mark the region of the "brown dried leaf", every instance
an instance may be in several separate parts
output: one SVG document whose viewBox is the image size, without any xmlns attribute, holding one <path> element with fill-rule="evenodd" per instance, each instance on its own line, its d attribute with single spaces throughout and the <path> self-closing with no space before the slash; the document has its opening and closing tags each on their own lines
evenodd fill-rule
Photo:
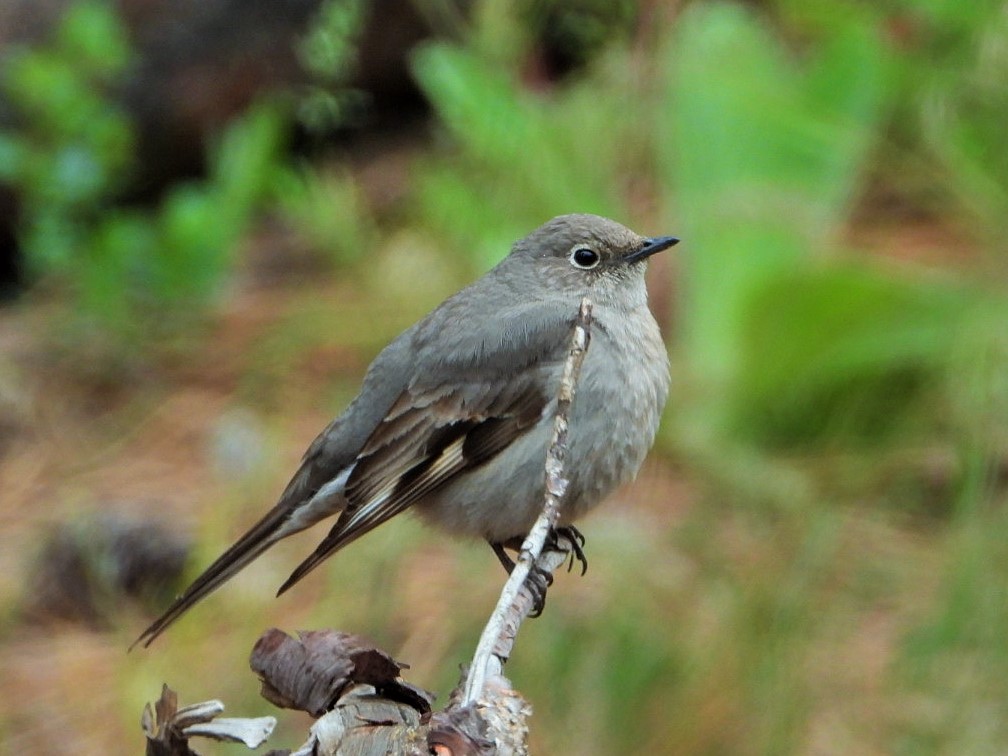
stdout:
<svg viewBox="0 0 1008 756">
<path fill-rule="evenodd" d="M 404 666 L 361 636 L 331 630 L 300 632 L 297 640 L 274 627 L 264 633 L 253 648 L 249 664 L 262 680 L 262 695 L 277 706 L 305 711 L 317 717 L 330 710 L 350 687 L 357 684 L 371 684 L 382 696 L 409 704 L 423 713 L 429 712 L 432 697 L 421 690 L 407 684 L 398 677 Z"/>
</svg>

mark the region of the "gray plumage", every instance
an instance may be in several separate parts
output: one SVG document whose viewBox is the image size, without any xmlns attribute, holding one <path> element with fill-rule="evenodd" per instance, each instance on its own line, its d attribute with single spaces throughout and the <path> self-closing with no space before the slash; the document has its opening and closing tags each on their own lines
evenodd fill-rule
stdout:
<svg viewBox="0 0 1008 756">
<path fill-rule="evenodd" d="M 450 533 L 482 538 L 495 545 L 526 534 L 542 508 L 545 454 L 551 432 L 558 385 L 581 298 L 587 295 L 593 303 L 592 337 L 570 414 L 567 465 L 569 487 L 561 505 L 561 524 L 568 524 L 599 503 L 613 488 L 634 478 L 653 442 L 669 385 L 668 359 L 660 332 L 648 308 L 644 276 L 647 257 L 676 243 L 673 237 L 644 238 L 612 220 L 590 215 L 568 215 L 554 218 L 515 244 L 509 256 L 476 282 L 451 297 L 382 350 L 367 371 L 359 396 L 312 442 L 300 466 L 273 509 L 208 568 L 135 642 L 148 645 L 183 613 L 277 541 L 329 517 L 338 517 L 329 534 L 280 589 L 281 593 L 334 552 L 408 507 Z"/>
</svg>

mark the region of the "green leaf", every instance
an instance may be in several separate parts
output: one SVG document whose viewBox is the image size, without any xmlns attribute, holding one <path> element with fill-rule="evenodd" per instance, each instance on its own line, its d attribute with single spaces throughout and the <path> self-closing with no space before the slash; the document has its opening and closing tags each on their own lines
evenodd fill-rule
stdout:
<svg viewBox="0 0 1008 756">
<path fill-rule="evenodd" d="M 492 243 L 494 251 L 489 255 L 495 262 L 513 239 L 554 215 L 572 212 L 591 212 L 618 217 L 624 215 L 614 168 L 619 162 L 620 142 L 606 131 L 616 121 L 612 116 L 619 103 L 600 108 L 598 98 L 579 91 L 557 99 L 537 98 L 523 92 L 510 77 L 484 59 L 468 51 L 445 44 L 431 44 L 416 52 L 413 59 L 414 73 L 460 150 L 459 161 L 444 169 L 436 165 L 427 169 L 421 182 L 421 204 L 440 232 L 458 238 L 458 227 L 465 227 L 465 239 L 456 244 L 482 262 L 487 256 L 482 250 Z M 451 196 L 463 204 L 443 205 L 438 198 Z"/>
<path fill-rule="evenodd" d="M 757 287 L 796 268 L 834 235 L 845 214 L 881 118 L 887 78 L 884 54 L 874 34 L 853 22 L 841 28 L 815 59 L 803 64 L 791 57 L 768 28 L 744 7 L 725 3 L 691 4 L 683 15 L 668 49 L 665 64 L 669 85 L 662 111 L 670 132 L 658 150 L 662 168 L 682 229 L 686 287 L 683 336 L 691 370 L 716 392 L 738 371 L 739 340 L 744 321 L 744 303 Z"/>
<path fill-rule="evenodd" d="M 27 146 L 17 132 L 0 130 L 0 181 L 7 183 L 15 183 L 22 175 L 24 163 L 26 156 Z"/>
<path fill-rule="evenodd" d="M 80 255 L 85 232 L 81 225 L 58 207 L 50 207 L 35 213 L 28 223 L 24 224 L 18 235 L 20 246 L 25 255 L 28 268 L 32 275 L 38 277 L 54 274 L 58 276 L 72 272 L 75 259 Z"/>
<path fill-rule="evenodd" d="M 878 440 L 905 423 L 915 400 L 939 385 L 968 311 L 968 293 L 940 284 L 901 279 L 870 268 L 829 266 L 801 270 L 777 277 L 756 290 L 745 308 L 746 324 L 741 333 L 738 376 L 728 402 L 736 426 L 746 437 L 766 443 L 790 445 L 833 437 L 842 432 L 864 440 Z"/>
<path fill-rule="evenodd" d="M 264 197 L 275 174 L 276 163 L 286 132 L 286 120 L 280 107 L 271 103 L 264 103 L 256 106 L 230 124 L 212 151 L 212 180 L 221 196 L 220 212 L 231 218 L 230 223 L 243 222 L 253 205 Z"/>
<path fill-rule="evenodd" d="M 297 171 L 280 171 L 274 184 L 276 201 L 292 230 L 317 250 L 327 253 L 333 261 L 345 265 L 367 255 L 375 244 L 376 230 L 367 205 L 355 180 L 348 174 L 315 171 L 307 167 Z"/>
<path fill-rule="evenodd" d="M 157 293 L 167 302 L 205 303 L 218 289 L 231 262 L 235 243 L 244 225 L 235 222 L 234 211 L 222 211 L 224 200 L 219 194 L 193 184 L 175 188 L 163 202 L 159 216 L 158 279 Z"/>
<path fill-rule="evenodd" d="M 85 250 L 80 251 L 80 264 L 76 265 L 77 287 L 82 309 L 107 331 L 125 339 L 131 339 L 144 331 L 144 325 L 157 321 L 158 315 L 148 295 L 153 274 L 151 268 L 156 251 L 154 235 L 142 213 L 120 213 L 109 214 L 92 232 Z"/>
<path fill-rule="evenodd" d="M 121 74 L 130 62 L 132 54 L 127 31 L 117 15 L 113 6 L 107 2 L 90 1 L 74 3 L 70 6 L 57 30 L 57 42 L 60 53 L 88 72 L 107 78 Z"/>
<path fill-rule="evenodd" d="M 50 132 L 61 133 L 68 130 L 65 124 L 80 122 L 82 114 L 91 113 L 88 85 L 81 71 L 68 62 L 43 50 L 29 50 L 24 49 L 13 52 L 8 60 L 4 80 L 4 88 L 13 105 L 38 126 Z"/>
</svg>

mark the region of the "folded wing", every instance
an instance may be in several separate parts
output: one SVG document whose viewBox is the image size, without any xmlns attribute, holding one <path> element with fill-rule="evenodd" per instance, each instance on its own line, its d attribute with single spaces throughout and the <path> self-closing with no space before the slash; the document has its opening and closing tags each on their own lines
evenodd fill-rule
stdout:
<svg viewBox="0 0 1008 756">
<path fill-rule="evenodd" d="M 292 573 L 278 593 L 283 593 L 333 553 L 459 476 L 486 463 L 540 421 L 548 399 L 533 370 L 493 384 L 472 381 L 425 389 L 407 388 L 399 398 L 365 444 L 346 482 L 344 493 L 349 502 L 328 535 L 311 555 Z"/>
</svg>

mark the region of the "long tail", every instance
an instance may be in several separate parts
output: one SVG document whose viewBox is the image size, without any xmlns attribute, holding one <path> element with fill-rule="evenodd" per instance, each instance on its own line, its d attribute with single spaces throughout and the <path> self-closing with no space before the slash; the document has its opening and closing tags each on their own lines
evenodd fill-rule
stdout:
<svg viewBox="0 0 1008 756">
<path fill-rule="evenodd" d="M 344 509 L 343 487 L 352 469 L 352 465 L 335 474 L 327 459 L 319 460 L 319 450 L 328 433 L 328 428 L 316 440 L 306 454 L 301 467 L 288 484 L 276 505 L 246 533 L 207 568 L 130 646 L 130 651 L 140 644 L 147 647 L 190 608 L 219 587 L 278 541 L 312 526 Z"/>
<path fill-rule="evenodd" d="M 342 517 L 331 532 L 319 545 L 313 553 L 300 564 L 280 587 L 276 595 L 279 597 L 335 552 L 361 536 L 370 529 L 345 532 L 343 519 Z"/>
<path fill-rule="evenodd" d="M 277 508 L 272 510 L 207 568 L 182 594 L 178 596 L 168 609 L 144 631 L 130 646 L 130 651 L 140 643 L 146 648 L 162 633 L 189 609 L 224 583 L 279 540 L 303 529 L 305 525 L 291 527 L 291 510 Z"/>
</svg>

